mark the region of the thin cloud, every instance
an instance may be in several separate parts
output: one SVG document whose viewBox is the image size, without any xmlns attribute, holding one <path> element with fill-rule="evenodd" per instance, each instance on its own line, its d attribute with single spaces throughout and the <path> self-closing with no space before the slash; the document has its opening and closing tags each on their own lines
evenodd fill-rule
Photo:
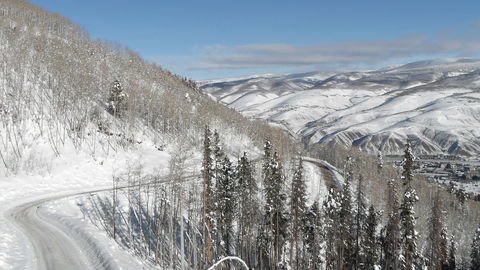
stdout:
<svg viewBox="0 0 480 270">
<path fill-rule="evenodd" d="M 425 56 L 432 55 L 446 54 L 466 56 L 480 54 L 480 39 L 463 36 L 453 38 L 450 34 L 450 38 L 445 36 L 441 37 L 409 36 L 391 40 L 355 41 L 350 41 L 314 46 L 296 46 L 285 44 L 250 44 L 230 47 L 219 45 L 205 47 L 201 55 L 197 56 L 187 67 L 192 70 L 204 70 L 227 69 L 273 67 L 328 66 L 336 66 L 371 65 L 397 58 L 403 58 L 421 55 Z"/>
</svg>

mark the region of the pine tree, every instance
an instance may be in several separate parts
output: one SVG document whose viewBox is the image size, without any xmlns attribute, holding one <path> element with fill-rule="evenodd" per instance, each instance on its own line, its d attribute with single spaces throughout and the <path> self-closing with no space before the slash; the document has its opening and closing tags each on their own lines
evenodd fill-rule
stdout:
<svg viewBox="0 0 480 270">
<path fill-rule="evenodd" d="M 350 186 L 352 175 L 351 171 L 348 171 L 345 180 L 343 187 L 342 194 L 340 202 L 339 221 L 339 232 L 337 244 L 338 264 L 342 269 L 351 269 L 354 263 L 354 257 L 353 259 L 354 249 L 354 239 L 352 234 L 353 230 L 352 198 L 351 193 L 351 186 Z"/>
<path fill-rule="evenodd" d="M 439 245 L 440 253 L 439 259 L 441 267 L 441 269 L 448 269 L 449 264 L 448 261 L 448 240 L 447 231 L 445 227 L 443 227 L 440 236 L 440 241 Z"/>
<path fill-rule="evenodd" d="M 308 269 L 315 270 L 320 269 L 321 265 L 320 255 L 321 247 L 322 233 L 322 229 L 320 221 L 320 212 L 317 200 L 312 205 L 308 210 L 305 216 L 303 228 L 303 233 L 304 237 L 303 244 L 304 253 L 305 255 L 301 263 L 295 269 Z"/>
<path fill-rule="evenodd" d="M 362 242 L 364 235 L 365 223 L 367 218 L 364 189 L 363 180 L 364 182 L 363 175 L 359 175 L 357 186 L 356 199 L 356 207 L 354 223 L 353 228 L 354 226 L 354 235 L 355 245 L 353 257 L 354 261 L 354 269 L 360 269 L 364 261 L 364 257 L 361 252 Z"/>
<path fill-rule="evenodd" d="M 452 236 L 451 238 L 449 252 L 448 264 L 448 268 L 444 269 L 447 270 L 455 270 L 456 268 L 456 260 L 455 258 L 456 248 L 455 242 Z"/>
<path fill-rule="evenodd" d="M 473 238 L 471 253 L 470 255 L 471 259 L 471 268 L 472 270 L 476 270 L 480 269 L 480 226 L 476 231 L 476 232 Z"/>
<path fill-rule="evenodd" d="M 326 269 L 328 270 L 339 269 L 339 266 L 337 258 L 338 257 L 336 245 L 337 245 L 339 231 L 340 201 L 340 196 L 337 191 L 332 188 L 329 192 L 323 206 L 325 215 L 324 223 L 325 227 L 325 251 Z"/>
<path fill-rule="evenodd" d="M 247 265 L 251 264 L 250 260 L 252 252 L 252 248 L 253 224 L 256 219 L 256 211 L 257 211 L 255 203 L 256 198 L 257 188 L 253 174 L 253 169 L 247 157 L 247 154 L 244 152 L 243 156 L 239 159 L 237 167 L 235 171 L 237 186 L 238 215 L 239 233 L 239 249 L 240 257 L 246 261 Z"/>
<path fill-rule="evenodd" d="M 232 164 L 226 155 L 223 155 L 223 160 L 220 165 L 222 171 L 218 174 L 217 183 L 217 188 L 216 201 L 218 214 L 217 215 L 217 223 L 219 234 L 219 244 L 218 255 L 221 257 L 219 258 L 232 255 L 231 249 L 233 242 L 233 224 L 235 212 L 235 181 L 234 183 Z"/>
<path fill-rule="evenodd" d="M 373 205 L 371 205 L 368 211 L 368 216 L 366 217 L 365 232 L 363 236 L 363 240 L 362 244 L 364 252 L 364 258 L 363 265 L 360 265 L 358 269 L 374 269 L 375 265 L 377 265 L 378 261 L 378 243 L 376 235 L 376 230 L 378 223 L 378 215 L 375 210 Z"/>
<path fill-rule="evenodd" d="M 225 233 L 221 230 L 224 229 L 223 223 L 223 210 L 224 210 L 220 204 L 220 199 L 222 195 L 223 189 L 224 167 L 225 155 L 222 149 L 219 134 L 216 129 L 213 134 L 212 142 L 213 172 L 213 177 L 212 179 L 215 185 L 215 188 L 212 195 L 214 200 L 213 204 L 212 223 L 211 234 L 215 242 L 216 254 L 215 262 L 219 256 L 225 255 L 224 244 L 226 243 L 222 243 L 222 237 Z"/>
<path fill-rule="evenodd" d="M 203 163 L 202 174 L 203 172 L 203 186 L 202 199 L 203 207 L 202 205 L 203 219 L 203 237 L 204 241 L 203 250 L 203 269 L 207 269 L 205 268 L 212 263 L 212 257 L 213 253 L 212 248 L 212 237 L 211 233 L 213 224 L 214 206 L 212 201 L 213 195 L 213 185 L 212 181 L 213 175 L 213 165 L 211 143 L 211 132 L 208 126 L 205 126 L 204 135 Z"/>
<path fill-rule="evenodd" d="M 285 210 L 285 206 L 286 196 L 283 192 L 284 179 L 282 173 L 282 166 L 279 160 L 277 152 L 271 153 L 272 149 L 271 143 L 266 139 L 264 150 L 264 163 L 263 168 L 264 186 L 264 190 L 266 202 L 265 209 L 265 219 L 268 241 L 268 245 L 270 266 L 272 269 L 277 267 L 282 257 L 282 247 L 286 237 L 287 221 Z"/>
<path fill-rule="evenodd" d="M 446 231 L 444 223 L 439 191 L 438 190 L 434 198 L 429 221 L 430 225 L 429 228 L 430 230 L 428 239 L 429 245 L 429 253 L 427 254 L 429 269 L 440 269 L 446 264 L 447 258 L 447 246 Z"/>
<path fill-rule="evenodd" d="M 416 193 L 411 184 L 413 177 L 412 169 L 413 163 L 413 155 L 410 148 L 410 143 L 407 142 L 405 153 L 404 163 L 402 177 L 403 183 L 406 187 L 403 197 L 403 201 L 400 209 L 400 213 L 402 229 L 402 249 L 403 247 L 402 269 L 408 270 L 415 269 L 416 261 L 418 257 L 417 250 L 417 246 L 416 242 L 418 237 L 415 228 L 416 219 L 415 217 L 414 206 L 418 199 Z"/>
<path fill-rule="evenodd" d="M 126 108 L 126 95 L 123 91 L 122 86 L 119 80 L 115 80 L 112 84 L 109 95 L 107 109 L 109 113 L 116 117 L 122 117 Z"/>
<path fill-rule="evenodd" d="M 399 269 L 399 264 L 398 260 L 400 253 L 400 215 L 399 213 L 397 183 L 394 179 L 390 180 L 388 185 L 387 202 L 388 219 L 387 224 L 384 230 L 385 234 L 384 239 L 382 246 L 384 256 L 383 261 L 383 269 L 394 270 Z"/>
<path fill-rule="evenodd" d="M 212 221 L 211 234 L 213 239 L 215 243 L 216 252 L 215 253 L 217 256 L 223 254 L 220 250 L 221 239 L 222 233 L 220 225 L 222 210 L 219 204 L 218 200 L 220 189 L 222 184 L 221 181 L 224 171 L 223 164 L 225 155 L 221 147 L 220 137 L 218 132 L 216 129 L 213 134 L 212 143 L 212 157 L 213 161 L 212 168 L 213 174 L 212 181 L 215 187 L 212 193 L 213 202 Z M 215 258 L 215 262 L 216 260 L 219 258 Z"/>
<path fill-rule="evenodd" d="M 295 250 L 295 269 L 298 269 L 299 265 L 299 248 L 298 244 L 299 240 L 299 235 L 298 235 L 301 231 L 301 224 L 304 219 L 307 210 L 306 199 L 306 186 L 303 177 L 303 170 L 302 159 L 300 158 L 298 166 L 295 171 L 293 177 L 291 187 L 290 206 L 291 228 L 292 235 L 290 241 L 290 268 L 292 268 L 294 260 L 293 255 Z M 295 243 L 295 249 L 293 248 Z"/>
</svg>

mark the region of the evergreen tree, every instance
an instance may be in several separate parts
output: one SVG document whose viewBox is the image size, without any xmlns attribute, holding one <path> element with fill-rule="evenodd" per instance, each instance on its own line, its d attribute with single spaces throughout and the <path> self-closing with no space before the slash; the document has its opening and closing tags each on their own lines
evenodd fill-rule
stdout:
<svg viewBox="0 0 480 270">
<path fill-rule="evenodd" d="M 233 240 L 233 224 L 235 212 L 235 184 L 234 182 L 232 165 L 227 156 L 223 155 L 223 160 L 220 165 L 222 173 L 218 174 L 216 199 L 218 215 L 217 213 L 217 223 L 219 234 L 219 245 L 218 256 L 223 257 L 232 255 L 231 249 Z"/>
<path fill-rule="evenodd" d="M 443 227 L 441 232 L 440 239 L 439 247 L 440 251 L 439 261 L 440 261 L 439 265 L 441 265 L 441 269 L 448 269 L 449 265 L 448 258 L 448 242 L 447 231 L 445 227 Z"/>
<path fill-rule="evenodd" d="M 352 173 L 348 170 L 343 187 L 340 204 L 339 217 L 339 232 L 337 244 L 338 264 L 342 269 L 351 269 L 354 263 L 354 257 L 353 259 L 354 250 L 355 244 L 354 246 L 353 229 L 353 220 L 352 207 L 351 184 Z"/>
<path fill-rule="evenodd" d="M 388 185 L 387 202 L 388 219 L 387 224 L 384 230 L 385 231 L 384 240 L 382 246 L 384 256 L 383 261 L 383 268 L 389 270 L 395 270 L 399 269 L 399 264 L 398 260 L 400 253 L 400 217 L 399 213 L 397 183 L 394 179 L 390 180 Z"/>
<path fill-rule="evenodd" d="M 240 257 L 245 260 L 248 265 L 252 264 L 250 261 L 252 250 L 253 223 L 256 221 L 256 202 L 255 204 L 257 188 L 253 174 L 253 169 L 247 157 L 247 154 L 244 152 L 243 156 L 239 159 L 236 171 L 237 193 L 238 209 L 239 241 L 238 239 Z"/>
<path fill-rule="evenodd" d="M 271 143 L 267 140 L 265 144 L 264 151 L 265 152 L 263 169 L 264 185 L 264 190 L 266 203 L 265 208 L 265 221 L 268 234 L 266 237 L 268 237 L 268 245 L 270 266 L 272 269 L 277 267 L 283 257 L 282 258 L 283 245 L 286 238 L 287 220 L 285 210 L 285 206 L 286 196 L 283 191 L 284 181 L 282 173 L 282 166 L 279 160 L 277 152 L 271 153 L 272 149 Z"/>
<path fill-rule="evenodd" d="M 126 108 L 126 95 L 123 91 L 122 85 L 121 84 L 119 80 L 115 80 L 112 84 L 109 95 L 107 109 L 109 113 L 116 117 L 120 117 L 123 115 Z"/>
<path fill-rule="evenodd" d="M 321 265 L 320 255 L 321 247 L 322 230 L 320 220 L 320 212 L 317 200 L 312 205 L 308 210 L 305 216 L 303 229 L 304 239 L 303 244 L 304 254 L 304 258 L 300 264 L 294 269 L 308 269 L 315 270 L 320 269 Z"/>
<path fill-rule="evenodd" d="M 480 226 L 476 231 L 476 232 L 473 238 L 471 253 L 470 255 L 471 259 L 471 268 L 472 270 L 476 270 L 480 269 Z"/>
<path fill-rule="evenodd" d="M 416 261 L 418 257 L 417 250 L 417 246 L 416 242 L 418 237 L 415 228 L 416 219 L 415 217 L 414 206 L 418 199 L 416 193 L 411 184 L 413 177 L 412 169 L 413 163 L 413 155 L 410 146 L 410 142 L 407 142 L 405 153 L 404 163 L 402 176 L 403 182 L 406 187 L 403 197 L 403 201 L 400 209 L 400 213 L 402 229 L 402 241 L 403 255 L 401 263 L 402 263 L 402 269 L 408 270 L 415 269 Z"/>
<path fill-rule="evenodd" d="M 448 268 L 445 269 L 448 270 L 455 270 L 456 268 L 456 261 L 455 257 L 456 249 L 455 242 L 452 236 L 450 243 L 449 255 L 448 262 Z"/>
<path fill-rule="evenodd" d="M 213 204 L 212 221 L 211 233 L 212 237 L 215 241 L 216 252 L 214 253 L 218 256 L 223 254 L 221 250 L 221 240 L 223 233 L 221 230 L 222 228 L 221 224 L 222 218 L 222 208 L 219 202 L 219 198 L 222 186 L 222 179 L 224 175 L 224 161 L 225 155 L 222 149 L 218 131 L 216 129 L 213 134 L 212 144 L 213 174 L 212 181 L 215 186 L 215 188 L 212 193 L 212 197 L 214 200 Z"/>
<path fill-rule="evenodd" d="M 295 250 L 295 268 L 298 269 L 299 265 L 299 248 L 298 244 L 299 240 L 299 233 L 301 233 L 301 224 L 305 217 L 305 214 L 307 210 L 306 199 L 306 186 L 303 177 L 303 170 L 302 159 L 300 158 L 298 166 L 295 171 L 293 177 L 291 187 L 290 206 L 291 228 L 292 235 L 290 241 L 290 268 L 292 268 L 294 260 L 293 255 Z M 295 249 L 293 248 L 295 243 Z"/>
<path fill-rule="evenodd" d="M 213 253 L 212 248 L 212 237 L 211 233 L 212 229 L 214 212 L 214 206 L 212 201 L 213 195 L 213 183 L 212 185 L 213 171 L 212 149 L 211 144 L 211 132 L 208 126 L 205 126 L 204 134 L 203 157 L 203 166 L 202 170 L 203 176 L 203 184 L 202 201 L 203 205 L 202 209 L 203 215 L 203 240 L 204 238 L 203 255 L 204 260 L 203 263 L 203 268 L 206 269 L 206 266 L 211 264 L 213 258 L 212 257 Z"/>
<path fill-rule="evenodd" d="M 364 232 L 365 224 L 367 217 L 367 209 L 366 209 L 363 179 L 363 175 L 359 175 L 357 186 L 356 199 L 356 207 L 354 223 L 353 228 L 354 226 L 354 235 L 355 245 L 353 257 L 354 261 L 354 269 L 360 269 L 364 261 L 364 257 L 361 251 L 362 247 L 362 241 L 364 237 Z"/>
<path fill-rule="evenodd" d="M 363 242 L 362 242 L 364 253 L 364 260 L 362 265 L 360 265 L 358 269 L 374 269 L 375 265 L 377 265 L 378 261 L 378 243 L 376 235 L 376 230 L 378 223 L 378 214 L 376 213 L 373 205 L 371 205 L 368 211 L 368 216 L 366 217 L 365 232 L 363 236 Z"/>
<path fill-rule="evenodd" d="M 427 255 L 428 261 L 429 269 L 440 269 L 446 264 L 447 260 L 447 246 L 446 231 L 444 223 L 439 191 L 438 190 L 434 198 L 429 221 L 430 224 L 429 229 L 429 235 L 428 239 L 429 247 L 429 251 Z"/>
<path fill-rule="evenodd" d="M 467 197 L 467 195 L 464 188 L 460 188 L 456 190 L 456 194 L 455 192 L 457 198 L 462 205 L 464 204 Z"/>
<path fill-rule="evenodd" d="M 325 215 L 324 223 L 325 227 L 325 251 L 326 269 L 330 270 L 339 268 L 337 257 L 338 257 L 337 250 L 337 244 L 339 232 L 340 201 L 340 196 L 337 191 L 332 188 L 329 192 L 323 206 Z"/>
</svg>

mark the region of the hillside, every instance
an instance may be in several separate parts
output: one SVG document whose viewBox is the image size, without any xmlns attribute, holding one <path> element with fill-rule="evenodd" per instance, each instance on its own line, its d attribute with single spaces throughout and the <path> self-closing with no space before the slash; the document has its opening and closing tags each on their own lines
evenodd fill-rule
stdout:
<svg viewBox="0 0 480 270">
<path fill-rule="evenodd" d="M 233 142 L 221 145 L 230 156 L 238 157 L 245 151 L 252 156 L 258 155 L 265 137 L 271 137 L 287 153 L 293 145 L 282 131 L 274 129 L 260 122 L 251 122 L 240 114 L 211 100 L 208 96 L 200 92 L 191 80 L 176 75 L 156 64 L 147 62 L 135 52 L 118 44 L 90 39 L 88 32 L 66 18 L 49 12 L 24 1 L 9 0 L 0 2 L 0 182 L 2 209 L 0 213 L 0 234 L 3 240 L 0 244 L 0 269 L 50 269 L 48 264 L 38 265 L 39 246 L 45 248 L 44 240 L 31 239 L 40 229 L 29 231 L 25 229 L 44 217 L 36 217 L 36 209 L 42 209 L 44 202 L 89 191 L 111 189 L 115 179 L 123 179 L 132 174 L 141 179 L 161 178 L 168 174 L 172 157 L 177 152 L 189 153 L 187 160 L 190 170 L 198 174 L 201 164 L 200 152 L 203 140 L 203 132 L 206 125 L 221 132 L 222 141 Z M 124 261 L 115 264 L 143 265 L 130 257 L 111 253 L 108 257 L 122 257 Z M 58 232 L 58 218 L 44 224 L 44 228 Z M 100 255 L 118 247 L 111 238 L 104 251 Z M 71 237 L 72 228 L 63 234 Z M 75 242 L 85 237 L 72 236 Z M 61 245 L 56 251 L 67 250 Z M 76 214 L 82 214 L 77 204 Z M 45 239 L 52 235 L 45 232 Z M 122 103 L 117 100 L 121 95 Z M 48 248 L 42 251 L 48 254 Z"/>
<path fill-rule="evenodd" d="M 414 150 L 420 154 L 434 154 L 438 153 L 471 156 L 480 153 L 480 61 L 468 59 L 442 59 L 417 62 L 370 71 L 347 72 L 325 77 L 318 73 L 246 78 L 234 81 L 230 80 L 202 83 L 202 89 L 222 103 L 240 112 L 249 118 L 264 119 L 272 123 L 282 126 L 294 134 L 298 134 L 306 144 L 339 144 L 347 146 L 355 145 L 371 152 L 381 151 L 386 154 L 400 154 L 407 137 L 413 140 Z"/>
</svg>

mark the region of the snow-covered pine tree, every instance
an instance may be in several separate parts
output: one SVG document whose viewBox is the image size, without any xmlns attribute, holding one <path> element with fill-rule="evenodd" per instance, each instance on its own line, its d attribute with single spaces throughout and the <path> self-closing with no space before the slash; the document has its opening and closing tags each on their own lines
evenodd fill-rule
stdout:
<svg viewBox="0 0 480 270">
<path fill-rule="evenodd" d="M 417 240 L 418 236 L 415 227 L 416 219 L 415 217 L 414 206 L 418 199 L 415 189 L 412 188 L 411 182 L 413 179 L 413 155 L 411 151 L 410 142 L 407 141 L 405 152 L 403 171 L 402 175 L 403 183 L 406 187 L 403 197 L 403 201 L 400 207 L 400 213 L 402 233 L 402 247 L 403 251 L 401 263 L 403 269 L 408 270 L 415 269 L 418 257 L 417 248 Z"/>
<path fill-rule="evenodd" d="M 214 261 L 218 261 L 222 257 L 226 256 L 226 244 L 223 240 L 224 236 L 228 234 L 228 232 L 224 232 L 225 226 L 225 219 L 224 214 L 226 205 L 224 205 L 226 196 L 225 191 L 225 186 L 229 176 L 226 176 L 225 169 L 227 165 L 225 163 L 227 159 L 230 164 L 230 173 L 232 173 L 231 163 L 226 156 L 222 148 L 219 134 L 217 130 L 214 130 L 213 134 L 212 143 L 213 175 L 213 181 L 215 185 L 213 196 L 214 203 L 213 204 L 214 209 L 213 216 L 213 221 L 211 233 L 215 243 Z"/>
<path fill-rule="evenodd" d="M 303 178 L 303 171 L 302 158 L 299 159 L 298 167 L 295 169 L 291 185 L 290 206 L 291 235 L 290 242 L 290 269 L 295 265 L 295 269 L 299 269 L 300 257 L 301 254 L 299 248 L 299 238 L 302 239 L 301 232 L 302 232 L 301 227 L 307 210 L 306 199 L 306 187 L 305 182 Z M 295 259 L 292 257 L 295 252 Z"/>
<path fill-rule="evenodd" d="M 429 237 L 428 235 L 429 250 L 427 256 L 429 269 L 441 269 L 444 264 L 446 264 L 447 258 L 447 246 L 446 231 L 443 219 L 442 206 L 441 207 L 440 193 L 441 192 L 437 191 L 432 204 L 431 215 L 429 219 L 430 226 L 429 227 Z"/>
<path fill-rule="evenodd" d="M 264 146 L 263 182 L 265 199 L 265 223 L 267 242 L 268 243 L 266 249 L 269 253 L 264 255 L 269 261 L 269 265 L 271 269 L 275 268 L 279 262 L 281 249 L 281 237 L 284 237 L 286 229 L 284 218 L 281 213 L 284 213 L 284 205 L 286 197 L 282 192 L 283 182 L 282 167 L 278 159 L 277 151 L 272 154 L 272 146 L 269 140 L 267 139 Z"/>
<path fill-rule="evenodd" d="M 380 173 L 384 166 L 384 162 L 382 153 L 379 153 L 377 156 L 377 172 Z"/>
<path fill-rule="evenodd" d="M 363 175 L 361 173 L 358 178 L 356 194 L 356 204 L 355 217 L 353 226 L 354 230 L 354 236 L 355 246 L 353 256 L 354 261 L 353 266 L 354 269 L 360 269 L 364 262 L 364 254 L 362 254 L 362 241 L 364 238 L 364 234 L 365 224 L 367 217 L 367 212 L 365 200 L 364 183 Z"/>
<path fill-rule="evenodd" d="M 115 80 L 112 84 L 109 95 L 108 100 L 107 109 L 109 113 L 116 117 L 120 117 L 123 115 L 126 108 L 126 97 L 127 97 L 123 90 L 122 86 L 119 80 Z"/>
<path fill-rule="evenodd" d="M 446 227 L 444 226 L 442 229 L 440 237 L 440 242 L 439 246 L 440 250 L 440 261 L 441 269 L 448 269 L 449 264 L 448 261 L 448 239 Z"/>
<path fill-rule="evenodd" d="M 274 152 L 271 162 L 272 174 L 271 184 L 272 183 L 274 192 L 273 201 L 273 217 L 272 221 L 273 229 L 272 233 L 274 242 L 273 244 L 274 248 L 274 256 L 272 261 L 275 268 L 282 267 L 286 267 L 283 254 L 285 244 L 287 240 L 288 219 L 288 215 L 286 210 L 287 196 L 285 192 L 285 180 L 282 171 L 282 165 L 277 152 Z"/>
<path fill-rule="evenodd" d="M 378 242 L 376 234 L 376 230 L 378 223 L 378 214 L 375 210 L 373 205 L 371 205 L 368 211 L 368 215 L 366 218 L 366 222 L 364 227 L 366 232 L 362 235 L 363 239 L 362 243 L 363 251 L 363 258 L 362 264 L 355 269 L 375 269 L 375 267 L 378 263 Z"/>
<path fill-rule="evenodd" d="M 337 257 L 338 257 L 337 250 L 337 243 L 339 232 L 340 199 L 340 195 L 336 190 L 332 188 L 329 192 L 323 206 L 324 211 L 325 215 L 324 223 L 325 227 L 325 251 L 326 269 L 339 269 Z"/>
<path fill-rule="evenodd" d="M 214 208 L 212 200 L 213 196 L 213 185 L 212 181 L 213 175 L 213 162 L 212 155 L 211 136 L 211 132 L 208 126 L 205 126 L 204 133 L 203 158 L 202 170 L 203 178 L 202 206 L 203 224 L 203 269 L 205 270 L 207 266 L 212 263 L 212 257 L 213 253 L 212 246 L 212 236 L 211 234 L 213 222 Z"/>
<path fill-rule="evenodd" d="M 233 225 L 235 210 L 235 185 L 232 166 L 231 162 L 226 155 L 223 155 L 223 160 L 220 166 L 222 171 L 218 174 L 217 183 L 216 201 L 217 207 L 217 224 L 219 233 L 219 248 L 217 252 L 220 260 L 220 258 L 232 255 L 231 248 L 233 244 L 234 235 Z"/>
<path fill-rule="evenodd" d="M 382 247 L 383 253 L 383 260 L 382 264 L 384 269 L 388 269 L 395 270 L 399 269 L 400 243 L 400 219 L 399 208 L 398 191 L 398 187 L 397 183 L 395 179 L 391 179 L 388 184 L 387 197 L 387 208 L 388 218 L 386 226 L 384 230 L 385 234 L 383 237 Z"/>
<path fill-rule="evenodd" d="M 253 169 L 248 158 L 246 153 L 244 152 L 243 156 L 239 160 L 235 172 L 237 186 L 238 216 L 238 224 L 239 228 L 238 239 L 238 252 L 240 256 L 249 266 L 251 265 L 253 233 L 253 225 L 257 218 L 256 217 L 257 209 L 255 209 L 255 203 L 257 191 L 257 188 L 255 180 L 253 176 Z"/>
<path fill-rule="evenodd" d="M 473 238 L 472 244 L 471 248 L 472 247 L 470 255 L 471 259 L 471 268 L 472 270 L 476 270 L 480 269 L 480 227 L 477 229 Z"/>
<path fill-rule="evenodd" d="M 220 179 L 221 179 L 223 175 L 223 163 L 225 155 L 221 147 L 220 137 L 218 131 L 214 130 L 212 141 L 212 156 L 213 162 L 212 167 L 213 173 L 212 182 L 215 188 L 214 188 L 212 196 L 213 200 L 212 225 L 211 232 L 212 238 L 215 242 L 214 246 L 216 251 L 217 252 L 213 252 L 218 256 L 213 261 L 217 261 L 219 256 L 222 252 L 219 252 L 220 246 L 220 241 L 222 233 L 221 228 L 219 225 L 219 221 L 221 221 L 221 210 L 218 199 L 219 193 L 218 194 L 221 183 Z"/>
<path fill-rule="evenodd" d="M 455 256 L 456 250 L 456 246 L 455 241 L 453 236 L 452 235 L 450 242 L 449 254 L 448 261 L 448 267 L 445 269 L 443 270 L 455 270 L 456 268 L 456 260 Z"/>
<path fill-rule="evenodd" d="M 322 246 L 322 236 L 323 232 L 321 224 L 320 209 L 317 201 L 316 200 L 308 210 L 305 216 L 303 230 L 303 249 L 304 257 L 300 265 L 294 269 L 306 269 L 317 270 L 321 268 L 321 264 L 320 253 Z"/>
<path fill-rule="evenodd" d="M 351 269 L 354 264 L 354 260 L 353 256 L 354 252 L 353 223 L 353 210 L 351 190 L 351 182 L 353 174 L 351 171 L 347 170 L 347 171 L 340 200 L 339 221 L 338 225 L 339 227 L 339 234 L 337 240 L 337 255 L 338 265 L 343 269 Z"/>
</svg>

